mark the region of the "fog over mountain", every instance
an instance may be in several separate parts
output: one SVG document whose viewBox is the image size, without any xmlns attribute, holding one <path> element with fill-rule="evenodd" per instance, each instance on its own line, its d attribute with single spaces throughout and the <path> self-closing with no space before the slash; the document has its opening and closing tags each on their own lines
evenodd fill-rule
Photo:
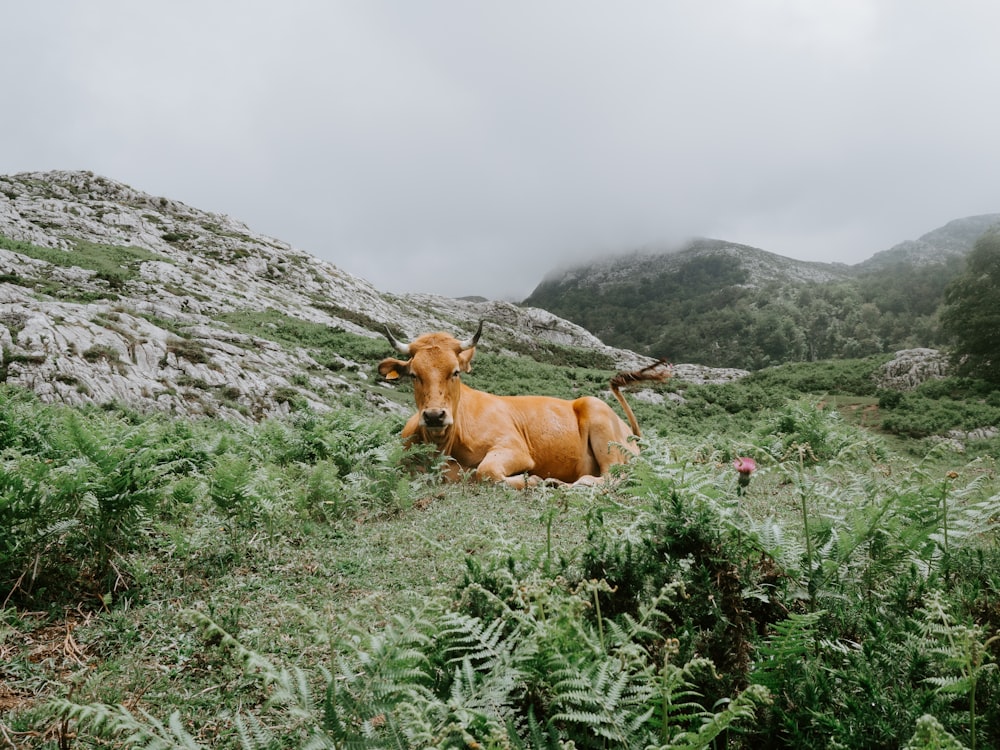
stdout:
<svg viewBox="0 0 1000 750">
<path fill-rule="evenodd" d="M 675 243 L 643 246 L 627 252 L 605 254 L 587 261 L 567 264 L 548 270 L 540 286 L 556 282 L 587 278 L 600 286 L 605 278 L 609 281 L 624 279 L 634 275 L 655 274 L 683 263 L 693 255 L 720 254 L 740 263 L 747 269 L 754 284 L 777 280 L 810 282 L 825 282 L 854 277 L 858 274 L 881 269 L 900 263 L 916 265 L 931 265 L 944 263 L 950 259 L 964 257 L 984 232 L 1000 225 L 1000 212 L 954 219 L 914 240 L 904 240 L 856 264 L 802 261 L 763 249 L 723 239 L 698 238 Z M 536 297 L 538 287 L 526 300 Z"/>
<path fill-rule="evenodd" d="M 948 342 L 939 325 L 938 313 L 948 284 L 964 267 L 964 257 L 983 233 L 1000 225 L 1000 213 L 956 219 L 914 241 L 905 241 L 855 265 L 805 262 L 727 240 L 698 239 L 679 246 L 649 247 L 550 272 L 523 303 L 542 308 L 582 325 L 606 342 L 652 356 L 692 360 L 711 365 L 755 369 L 785 362 L 885 354 L 904 349 L 945 346 Z"/>
<path fill-rule="evenodd" d="M 853 264 L 959 217 L 996 211 L 1000 185 L 1000 104 L 996 41 L 1000 4 L 987 1 L 840 0 L 836 3 L 769 1 L 582 3 L 574 1 L 468 3 L 457 0 L 334 2 L 135 2 L 50 0 L 7 4 L 4 10 L 3 110 L 0 126 L 0 174 L 68 169 L 87 170 L 208 211 L 235 216 L 388 292 L 523 299 L 552 267 L 690 237 L 716 237 L 806 261 Z"/>
</svg>

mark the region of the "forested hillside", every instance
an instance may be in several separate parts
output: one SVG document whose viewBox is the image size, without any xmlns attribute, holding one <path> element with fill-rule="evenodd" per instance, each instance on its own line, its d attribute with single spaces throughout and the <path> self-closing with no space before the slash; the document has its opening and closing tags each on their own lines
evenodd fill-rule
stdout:
<svg viewBox="0 0 1000 750">
<path fill-rule="evenodd" d="M 864 356 L 914 347 L 940 346 L 946 343 L 936 318 L 946 285 L 964 268 L 964 258 L 977 236 L 1000 217 L 991 215 L 956 221 L 913 242 L 903 243 L 855 267 L 805 264 L 752 248 L 715 241 L 695 241 L 679 252 L 638 254 L 551 276 L 540 284 L 524 304 L 543 308 L 586 327 L 607 343 L 675 361 L 698 361 L 709 365 L 755 369 L 785 362 Z"/>
</svg>

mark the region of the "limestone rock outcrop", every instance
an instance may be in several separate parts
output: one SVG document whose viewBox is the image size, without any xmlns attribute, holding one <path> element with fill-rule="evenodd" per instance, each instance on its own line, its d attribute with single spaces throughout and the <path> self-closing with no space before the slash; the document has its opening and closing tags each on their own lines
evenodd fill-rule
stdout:
<svg viewBox="0 0 1000 750">
<path fill-rule="evenodd" d="M 119 402 L 138 408 L 252 420 L 288 411 L 292 402 L 302 401 L 323 409 L 347 392 L 359 393 L 383 409 L 399 408 L 370 384 L 376 363 L 339 357 L 337 363 L 317 363 L 308 349 L 290 345 L 268 332 L 266 314 L 378 339 L 386 324 L 408 337 L 433 329 L 470 334 L 481 319 L 489 321 L 483 345 L 497 351 L 548 344 L 590 349 L 623 370 L 637 368 L 652 361 L 628 351 L 608 347 L 583 328 L 542 310 L 496 301 L 384 294 L 366 282 L 283 242 L 257 233 L 231 217 L 198 210 L 174 200 L 150 195 L 89 172 L 56 171 L 0 177 L 0 380 L 33 389 L 43 400 L 73 404 Z M 234 322 L 240 315 L 257 315 L 265 327 L 250 335 Z"/>
<path fill-rule="evenodd" d="M 911 390 L 928 380 L 946 377 L 951 370 L 945 355 L 936 349 L 920 348 L 896 351 L 893 359 L 882 366 L 876 374 L 876 380 L 880 388 L 903 391 Z"/>
</svg>

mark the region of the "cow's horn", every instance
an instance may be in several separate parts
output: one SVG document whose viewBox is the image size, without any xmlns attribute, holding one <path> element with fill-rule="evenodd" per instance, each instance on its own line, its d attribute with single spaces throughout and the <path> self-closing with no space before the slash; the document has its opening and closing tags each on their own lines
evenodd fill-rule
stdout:
<svg viewBox="0 0 1000 750">
<path fill-rule="evenodd" d="M 480 320 L 477 331 L 472 338 L 460 343 L 462 351 L 467 350 L 476 346 L 483 330 L 483 320 Z"/>
<path fill-rule="evenodd" d="M 405 356 L 410 356 L 410 343 L 402 343 L 395 338 L 387 326 L 385 328 L 385 333 L 390 343 L 397 352 Z"/>
</svg>

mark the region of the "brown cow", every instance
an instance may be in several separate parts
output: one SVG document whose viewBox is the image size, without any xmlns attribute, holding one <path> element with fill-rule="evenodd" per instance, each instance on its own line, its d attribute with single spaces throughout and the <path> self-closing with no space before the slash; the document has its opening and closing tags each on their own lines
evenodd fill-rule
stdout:
<svg viewBox="0 0 1000 750">
<path fill-rule="evenodd" d="M 379 372 L 390 380 L 406 375 L 413 378 L 417 411 L 407 422 L 401 434 L 407 444 L 417 442 L 432 443 L 464 469 L 476 469 L 476 478 L 502 481 L 520 489 L 546 479 L 561 483 L 595 484 L 604 480 L 612 465 L 624 463 L 640 450 L 631 438 L 641 436 L 635 416 L 618 388 L 636 380 L 664 380 L 671 373 L 654 369 L 663 362 L 636 372 L 618 374 L 611 382 L 611 389 L 627 415 L 631 429 L 603 400 L 590 396 L 570 400 L 541 396 L 498 396 L 473 389 L 462 383 L 460 374 L 471 370 L 471 363 L 483 326 L 482 322 L 473 338 L 462 342 L 443 332 L 424 334 L 408 344 L 398 342 L 387 329 L 386 334 L 392 346 L 409 360 L 388 358 L 379 363 Z"/>
</svg>

